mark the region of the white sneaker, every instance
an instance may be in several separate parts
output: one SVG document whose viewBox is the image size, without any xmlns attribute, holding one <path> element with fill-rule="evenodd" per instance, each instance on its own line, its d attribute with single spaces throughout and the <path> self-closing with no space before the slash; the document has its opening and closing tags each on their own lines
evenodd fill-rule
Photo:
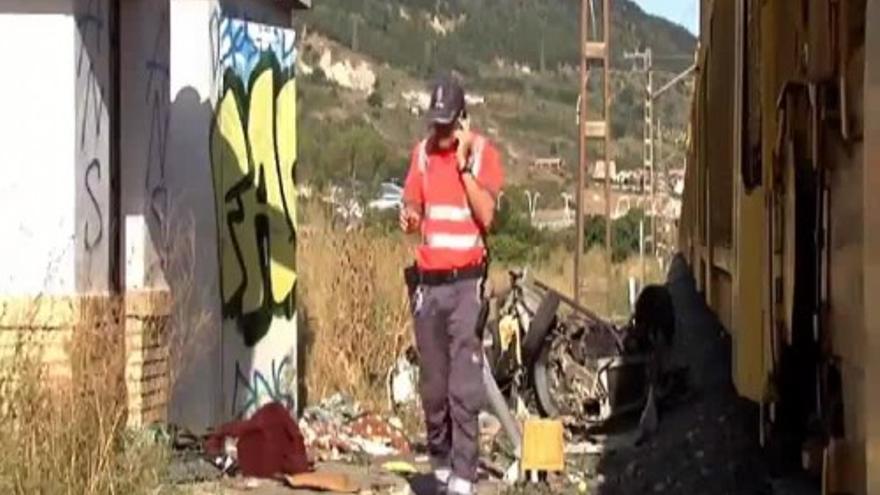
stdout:
<svg viewBox="0 0 880 495">
<path fill-rule="evenodd" d="M 436 491 L 437 495 L 447 495 L 447 486 L 449 482 L 451 475 L 451 470 L 448 468 L 439 468 L 434 470 L 434 476 L 436 480 L 437 484 Z"/>
<path fill-rule="evenodd" d="M 447 486 L 447 493 L 450 495 L 474 495 L 474 484 L 471 482 L 454 476 L 450 476 Z"/>
</svg>

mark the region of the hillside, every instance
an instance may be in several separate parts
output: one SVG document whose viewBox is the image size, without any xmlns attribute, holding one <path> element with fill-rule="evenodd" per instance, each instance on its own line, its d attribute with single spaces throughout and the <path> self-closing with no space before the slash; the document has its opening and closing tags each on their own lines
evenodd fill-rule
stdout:
<svg viewBox="0 0 880 495">
<path fill-rule="evenodd" d="M 319 182 L 349 178 L 378 181 L 402 175 L 410 145 L 424 130 L 421 119 L 413 115 L 413 94 L 423 92 L 430 77 L 442 70 L 453 70 L 462 75 L 469 91 L 483 103 L 471 107 L 475 124 L 498 141 L 504 153 L 512 182 L 546 191 L 554 199 L 570 182 L 577 156 L 575 105 L 578 93 L 578 28 L 579 2 L 572 0 L 548 0 L 541 2 L 518 0 L 323 0 L 296 19 L 300 31 L 305 33 L 301 58 L 310 71 L 301 79 L 301 170 L 307 180 Z M 684 28 L 647 14 L 629 0 L 613 1 L 613 151 L 619 168 L 634 168 L 641 163 L 644 73 L 635 71 L 623 53 L 649 45 L 655 54 L 655 81 L 658 86 L 691 62 L 695 40 Z M 669 136 L 684 136 L 690 90 L 682 84 L 658 101 L 654 111 Z M 531 175 L 527 168 L 537 157 L 563 157 L 569 172 L 565 177 Z M 665 144 L 658 154 L 680 162 L 681 145 Z M 590 102 L 591 111 L 598 111 L 598 92 Z"/>
<path fill-rule="evenodd" d="M 578 54 L 577 38 L 580 2 L 573 0 L 547 0 L 538 2 L 522 0 L 400 0 L 393 2 L 385 0 L 323 0 L 302 18 L 310 25 L 337 41 L 374 58 L 423 76 L 432 75 L 436 69 L 454 69 L 470 76 L 478 74 L 482 66 L 501 60 L 523 64 L 535 69 L 557 69 L 561 66 L 577 66 Z M 695 39 L 687 30 L 666 20 L 646 14 L 631 0 L 613 0 L 612 5 L 612 45 L 614 66 L 625 67 L 623 52 L 649 45 L 660 56 L 690 57 L 695 47 Z M 680 71 L 691 62 L 685 58 L 661 58 L 655 63 L 659 70 Z"/>
</svg>

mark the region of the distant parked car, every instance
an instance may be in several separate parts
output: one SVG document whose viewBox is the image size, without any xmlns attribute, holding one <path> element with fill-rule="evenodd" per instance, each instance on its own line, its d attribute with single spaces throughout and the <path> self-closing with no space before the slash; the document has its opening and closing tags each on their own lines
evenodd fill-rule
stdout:
<svg viewBox="0 0 880 495">
<path fill-rule="evenodd" d="M 389 182 L 385 182 L 380 185 L 379 197 L 367 203 L 369 208 L 382 211 L 392 209 L 398 209 L 402 204 L 403 189 L 398 185 Z"/>
</svg>

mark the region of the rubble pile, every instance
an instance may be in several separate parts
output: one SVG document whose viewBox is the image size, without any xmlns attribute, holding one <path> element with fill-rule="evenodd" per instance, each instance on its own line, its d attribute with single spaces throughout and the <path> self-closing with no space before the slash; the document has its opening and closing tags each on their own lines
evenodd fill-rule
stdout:
<svg viewBox="0 0 880 495">
<path fill-rule="evenodd" d="M 299 425 L 312 458 L 317 461 L 332 461 L 349 460 L 358 455 L 365 455 L 373 457 L 382 457 L 409 454 L 411 450 L 410 441 L 402 430 L 402 424 L 395 418 L 387 419 L 377 414 L 363 411 L 359 405 L 349 398 L 341 394 L 336 394 L 315 406 L 309 407 L 303 412 Z"/>
</svg>

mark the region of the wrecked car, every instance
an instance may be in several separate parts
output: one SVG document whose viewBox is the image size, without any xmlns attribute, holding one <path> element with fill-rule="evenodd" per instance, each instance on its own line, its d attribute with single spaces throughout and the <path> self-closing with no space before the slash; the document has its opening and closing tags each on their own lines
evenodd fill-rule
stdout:
<svg viewBox="0 0 880 495">
<path fill-rule="evenodd" d="M 672 369 L 667 363 L 675 331 L 675 317 L 670 294 L 664 286 L 651 285 L 644 288 L 637 299 L 634 313 L 624 325 L 615 325 L 537 280 L 530 279 L 525 272 L 511 271 L 510 286 L 496 295 L 494 314 L 487 321 L 483 336 L 486 355 L 497 383 L 514 408 L 537 409 L 542 416 L 559 418 L 570 427 L 583 427 L 597 424 L 628 412 L 653 408 L 655 399 L 660 400 L 683 387 L 687 369 Z"/>
<path fill-rule="evenodd" d="M 666 363 L 675 331 L 675 317 L 670 294 L 663 285 L 645 286 L 638 296 L 632 316 L 623 325 L 615 325 L 522 271 L 510 271 L 508 286 L 495 292 L 484 322 L 480 326 L 485 358 L 496 387 L 511 410 L 560 419 L 570 428 L 590 427 L 626 413 L 642 410 L 645 423 L 646 413 L 656 409 L 653 402 L 682 391 L 686 385 L 687 368 L 672 368 Z M 415 405 L 417 401 L 418 371 L 416 350 L 410 347 L 397 361 L 387 377 L 389 401 L 392 409 L 397 410 L 405 404 Z"/>
</svg>

